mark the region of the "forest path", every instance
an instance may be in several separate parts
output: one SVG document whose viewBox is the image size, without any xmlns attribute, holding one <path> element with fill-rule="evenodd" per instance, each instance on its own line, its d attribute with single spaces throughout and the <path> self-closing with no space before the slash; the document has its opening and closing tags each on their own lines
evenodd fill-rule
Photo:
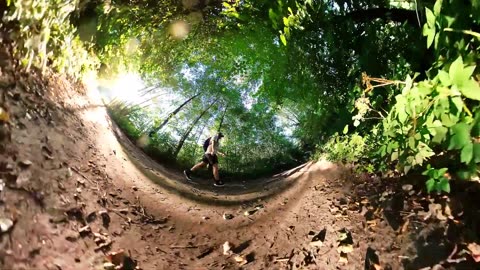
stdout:
<svg viewBox="0 0 480 270">
<path fill-rule="evenodd" d="M 380 265 L 385 269 L 401 269 L 408 259 L 415 267 L 432 265 L 430 261 L 412 255 L 410 235 L 405 233 L 407 226 L 394 202 L 381 205 L 375 201 L 383 199 L 389 201 L 389 194 L 379 196 L 387 187 L 376 180 L 366 184 L 357 184 L 342 168 L 326 161 L 312 162 L 283 178 L 265 179 L 238 193 L 239 186 L 226 187 L 222 190 L 197 188 L 185 183 L 181 174 L 169 171 L 154 163 L 118 132 L 102 106 L 97 92 L 82 92 L 82 86 L 70 84 L 53 74 L 48 74 L 48 81 L 34 72 L 23 73 L 15 69 L 12 61 L 3 61 L 0 79 L 2 89 L 1 106 L 9 117 L 1 126 L 0 177 L 0 219 L 3 231 L 0 236 L 0 269 L 110 269 L 106 257 L 109 252 L 124 250 L 123 262 L 133 262 L 143 269 L 283 269 L 307 268 L 312 269 L 374 269 Z M 223 244 L 228 241 L 232 247 L 233 254 L 224 255 Z M 394 214 L 392 221 L 382 215 L 384 209 Z M 114 264 L 119 264 L 118 255 L 112 259 Z M 130 264 L 123 269 L 133 269 Z M 225 219 L 225 214 L 233 218 Z"/>
</svg>

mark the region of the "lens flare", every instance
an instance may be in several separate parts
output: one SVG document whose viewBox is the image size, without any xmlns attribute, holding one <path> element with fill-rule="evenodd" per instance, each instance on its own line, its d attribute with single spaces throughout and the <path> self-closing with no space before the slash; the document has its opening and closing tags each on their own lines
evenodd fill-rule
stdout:
<svg viewBox="0 0 480 270">
<path fill-rule="evenodd" d="M 190 27 L 188 23 L 184 21 L 179 21 L 172 23 L 170 26 L 170 33 L 174 39 L 181 40 L 185 39 L 188 35 L 190 30 Z"/>
</svg>

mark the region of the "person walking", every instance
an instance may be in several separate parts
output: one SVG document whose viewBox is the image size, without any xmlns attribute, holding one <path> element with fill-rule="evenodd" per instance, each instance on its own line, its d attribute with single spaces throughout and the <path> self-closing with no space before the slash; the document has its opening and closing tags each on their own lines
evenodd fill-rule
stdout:
<svg viewBox="0 0 480 270">
<path fill-rule="evenodd" d="M 219 132 L 212 137 L 206 139 L 203 146 L 205 151 L 201 161 L 195 165 L 190 169 L 184 170 L 184 174 L 188 181 L 192 181 L 191 175 L 193 172 L 206 166 L 211 166 L 213 170 L 214 186 L 223 186 L 224 182 L 220 179 L 219 175 L 218 162 L 218 158 L 217 154 L 223 157 L 226 155 L 218 151 L 220 144 L 220 139 L 225 136 L 220 132 Z"/>
</svg>

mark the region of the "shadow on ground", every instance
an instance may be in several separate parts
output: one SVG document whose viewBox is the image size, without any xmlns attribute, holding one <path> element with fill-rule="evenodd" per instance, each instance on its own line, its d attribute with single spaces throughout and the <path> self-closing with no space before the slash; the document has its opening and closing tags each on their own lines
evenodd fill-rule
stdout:
<svg viewBox="0 0 480 270">
<path fill-rule="evenodd" d="M 480 186 L 479 182 L 451 181 L 451 192 L 449 196 L 433 195 L 427 194 L 424 187 L 424 179 L 419 176 L 409 176 L 409 177 L 389 179 L 372 178 L 366 179 L 356 179 L 353 184 L 351 190 L 345 190 L 346 196 L 351 196 L 353 201 L 361 202 L 366 223 L 376 220 L 377 231 L 388 231 L 395 237 L 396 242 L 392 250 L 398 249 L 403 256 L 398 256 L 405 269 L 480 269 L 479 264 L 474 261 L 470 255 L 467 246 L 470 243 L 480 242 Z"/>
</svg>

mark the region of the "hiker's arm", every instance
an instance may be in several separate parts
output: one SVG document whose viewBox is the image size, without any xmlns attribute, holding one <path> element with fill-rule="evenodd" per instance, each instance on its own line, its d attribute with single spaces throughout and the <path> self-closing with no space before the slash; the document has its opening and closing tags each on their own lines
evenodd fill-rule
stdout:
<svg viewBox="0 0 480 270">
<path fill-rule="evenodd" d="M 227 155 L 221 152 L 217 151 L 217 155 L 218 154 L 223 157 L 224 157 Z"/>
</svg>

